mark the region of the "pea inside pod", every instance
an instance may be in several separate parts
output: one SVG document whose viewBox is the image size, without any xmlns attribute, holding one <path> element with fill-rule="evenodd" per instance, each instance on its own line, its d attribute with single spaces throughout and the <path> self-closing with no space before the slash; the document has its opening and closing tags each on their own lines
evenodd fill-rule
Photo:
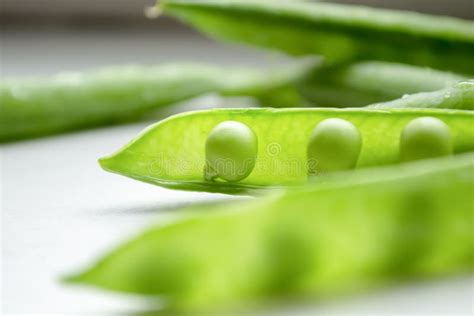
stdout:
<svg viewBox="0 0 474 316">
<path fill-rule="evenodd" d="M 400 151 L 401 161 L 408 161 L 424 159 L 436 157 L 445 156 L 452 154 L 452 143 L 451 134 L 448 126 L 442 120 L 432 117 L 421 117 L 413 120 L 406 125 L 401 135 L 400 144 Z"/>
<path fill-rule="evenodd" d="M 258 146 L 257 137 L 253 131 L 245 124 L 235 121 L 225 121 L 216 126 L 210 133 L 206 141 L 205 149 L 206 155 L 206 165 L 204 169 L 204 178 L 209 181 L 218 178 L 231 182 L 243 180 L 251 173 L 255 166 L 257 155 Z"/>
<path fill-rule="evenodd" d="M 362 142 L 361 136 L 357 128 L 349 121 L 337 118 L 331 118 L 323 121 L 318 124 L 313 131 L 310 137 L 307 148 L 308 166 L 308 173 L 313 174 L 321 172 L 327 172 L 351 169 L 355 167 L 361 150 Z"/>
</svg>

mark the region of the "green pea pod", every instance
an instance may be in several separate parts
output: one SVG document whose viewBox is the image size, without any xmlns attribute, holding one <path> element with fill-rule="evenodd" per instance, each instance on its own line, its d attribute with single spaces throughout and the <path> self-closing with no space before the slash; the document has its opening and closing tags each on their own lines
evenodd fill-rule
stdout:
<svg viewBox="0 0 474 316">
<path fill-rule="evenodd" d="M 411 95 L 406 95 L 402 98 L 388 102 L 369 105 L 368 108 L 376 108 L 380 109 L 391 108 L 446 108 L 451 109 L 474 110 L 474 80 L 460 82 L 450 87 L 438 91 L 418 93 Z"/>
<path fill-rule="evenodd" d="M 311 60 L 305 60 L 277 70 L 261 71 L 250 69 L 229 69 L 209 65 L 191 64 L 170 64 L 154 66 L 131 66 L 111 67 L 88 73 L 63 73 L 51 77 L 28 79 L 8 79 L 0 81 L 0 142 L 61 132 L 69 130 L 120 122 L 141 118 L 162 107 L 207 93 L 217 92 L 224 95 L 251 96 L 264 100 L 267 105 L 290 106 L 300 104 L 299 96 L 292 85 L 310 71 L 315 63 Z"/>
<path fill-rule="evenodd" d="M 450 87 L 457 83 L 468 79 L 460 75 L 421 67 L 409 65 L 372 61 L 329 67 L 320 67 L 315 69 L 311 76 L 299 84 L 299 92 L 314 105 L 321 107 L 361 107 L 370 104 L 379 103 L 401 98 L 405 95 L 440 90 Z M 430 103 L 427 104 L 423 102 L 421 107 L 430 107 Z"/>
<path fill-rule="evenodd" d="M 110 290 L 163 297 L 170 308 L 193 309 L 232 307 L 259 300 L 284 296 L 314 297 L 321 299 L 387 285 L 402 280 L 437 277 L 473 271 L 474 233 L 472 218 L 474 214 L 474 153 L 457 156 L 340 175 L 278 195 L 224 206 L 191 208 L 193 215 L 168 224 L 154 226 L 106 255 L 90 268 L 66 279 L 70 282 L 95 286 Z"/>
<path fill-rule="evenodd" d="M 346 5 L 297 1 L 197 0 L 165 0 L 159 2 L 158 6 L 165 14 L 173 16 L 192 25 L 205 33 L 220 39 L 239 42 L 281 50 L 293 55 L 322 55 L 331 64 L 359 60 L 378 60 L 404 63 L 469 74 L 474 74 L 474 64 L 471 59 L 474 54 L 474 22 L 452 18 L 426 15 L 422 14 Z"/>
<path fill-rule="evenodd" d="M 426 109 L 360 109 L 301 108 L 285 109 L 251 108 L 248 109 L 217 109 L 184 113 L 174 116 L 150 126 L 123 148 L 110 156 L 100 159 L 101 166 L 108 171 L 121 174 L 141 181 L 176 189 L 230 193 L 242 193 L 268 187 L 299 184 L 307 182 L 307 168 L 306 149 L 312 131 L 318 123 L 328 118 L 341 118 L 354 124 L 361 134 L 362 146 L 356 168 L 396 163 L 399 161 L 399 150 L 400 136 L 405 125 L 415 118 L 422 116 L 430 116 L 438 118 L 447 124 L 451 132 L 454 152 L 459 153 L 474 150 L 474 111 Z M 238 182 L 206 181 L 203 175 L 203 170 L 205 163 L 205 145 L 207 137 L 213 128 L 223 121 L 236 121 L 246 124 L 256 135 L 258 142 L 257 157 L 253 171 L 244 179 Z"/>
</svg>

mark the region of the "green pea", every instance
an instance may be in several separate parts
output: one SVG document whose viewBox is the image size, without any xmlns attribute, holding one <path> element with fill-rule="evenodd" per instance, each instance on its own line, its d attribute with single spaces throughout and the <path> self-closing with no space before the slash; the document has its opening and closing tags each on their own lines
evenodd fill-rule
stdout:
<svg viewBox="0 0 474 316">
<path fill-rule="evenodd" d="M 432 117 L 420 117 L 409 122 L 402 131 L 400 142 L 400 157 L 401 161 L 410 161 L 445 156 L 452 154 L 453 148 L 451 136 L 449 128 L 444 122 L 439 119 Z"/>
<path fill-rule="evenodd" d="M 242 180 L 249 176 L 255 166 L 257 156 L 258 144 L 256 134 L 246 125 L 236 121 L 226 121 L 217 125 L 209 134 L 205 144 L 206 162 L 204 173 L 206 180 L 212 180 L 218 177 L 229 182 L 234 182 Z"/>
<path fill-rule="evenodd" d="M 315 127 L 310 137 L 307 148 L 308 170 L 310 174 L 321 172 L 326 172 L 351 169 L 355 167 L 361 150 L 362 142 L 361 136 L 357 128 L 351 122 L 337 118 L 331 118 L 322 121 Z"/>
</svg>

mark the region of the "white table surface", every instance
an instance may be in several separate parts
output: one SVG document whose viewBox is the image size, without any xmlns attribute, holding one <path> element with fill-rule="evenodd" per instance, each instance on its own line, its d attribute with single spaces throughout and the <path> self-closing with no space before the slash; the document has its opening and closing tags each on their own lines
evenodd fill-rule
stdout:
<svg viewBox="0 0 474 316">
<path fill-rule="evenodd" d="M 174 208 L 194 202 L 231 198 L 223 195 L 174 191 L 142 183 L 102 171 L 97 163 L 97 158 L 118 148 L 139 132 L 148 123 L 140 123 L 98 129 L 8 144 L 1 147 L 1 200 L 2 310 L 5 314 L 50 313 L 99 315 L 132 314 L 146 311 L 149 305 L 142 298 L 113 294 L 88 288 L 65 286 L 58 282 L 59 276 L 88 264 L 104 251 L 156 221 L 172 216 Z M 166 29 L 124 26 L 80 29 L 52 27 L 42 28 L 7 28 L 2 32 L 1 51 L 2 76 L 41 74 L 48 74 L 63 70 L 77 70 L 103 65 L 127 63 L 154 63 L 184 59 L 216 62 L 226 64 L 251 64 L 274 63 L 282 59 L 241 48 L 219 46 L 194 34 L 183 32 L 170 32 Z M 473 277 L 468 276 L 428 283 L 405 285 L 336 301 L 300 306 L 284 306 L 266 311 L 268 315 L 330 315 L 431 314 L 473 314 Z M 199 106 L 203 103 L 216 104 L 216 98 L 198 101 Z"/>
</svg>

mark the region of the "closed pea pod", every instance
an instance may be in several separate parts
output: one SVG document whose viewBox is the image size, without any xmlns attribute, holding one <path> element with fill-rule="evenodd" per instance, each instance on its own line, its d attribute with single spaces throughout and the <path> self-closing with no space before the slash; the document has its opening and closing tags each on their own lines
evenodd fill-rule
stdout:
<svg viewBox="0 0 474 316">
<path fill-rule="evenodd" d="M 230 205 L 202 206 L 193 209 L 195 216 L 182 219 L 165 226 L 160 223 L 103 257 L 97 264 L 68 278 L 69 282 L 112 290 L 165 298 L 169 308 L 203 310 L 225 308 L 247 306 L 260 300 L 269 300 L 283 296 L 322 299 L 390 285 L 398 285 L 401 279 L 436 278 L 457 274 L 464 275 L 473 268 L 472 226 L 474 177 L 465 175 L 474 173 L 474 153 L 445 158 L 421 161 L 401 166 L 394 166 L 372 170 L 343 173 L 312 183 L 263 198 L 236 202 Z"/>
<path fill-rule="evenodd" d="M 423 108 L 441 108 L 472 109 L 474 105 L 473 98 L 468 96 L 474 94 L 474 82 L 470 83 L 465 76 L 423 67 L 394 63 L 374 61 L 364 61 L 355 63 L 321 67 L 315 68 L 307 79 L 299 82 L 298 87 L 302 95 L 312 103 L 320 107 L 361 107 L 370 104 L 370 107 L 387 108 L 393 107 L 404 108 L 408 107 Z M 397 101 L 386 102 L 392 100 Z"/>
<path fill-rule="evenodd" d="M 359 6 L 307 1 L 188 0 L 162 0 L 158 5 L 165 14 L 175 17 L 189 24 L 208 35 L 221 40 L 237 42 L 279 50 L 294 56 L 307 55 L 324 55 L 326 63 L 331 65 L 360 60 L 377 60 L 402 63 L 469 74 L 474 73 L 474 64 L 472 58 L 474 47 L 473 22 L 453 18 L 436 16 L 403 11 L 388 10 Z"/>
<path fill-rule="evenodd" d="M 257 138 L 254 132 L 245 124 L 235 121 L 225 121 L 216 126 L 210 133 L 207 138 L 205 147 L 206 157 L 206 164 L 204 172 L 204 176 L 206 180 L 213 180 L 218 177 L 229 182 L 239 181 L 246 178 L 253 170 L 256 162 L 258 145 Z"/>
<path fill-rule="evenodd" d="M 400 157 L 401 161 L 408 161 L 431 158 L 450 155 L 453 152 L 451 134 L 448 126 L 442 120 L 432 117 L 420 117 L 409 122 L 402 131 L 400 143 Z"/>
<path fill-rule="evenodd" d="M 302 78 L 316 65 L 314 60 L 305 59 L 280 68 L 263 71 L 240 67 L 233 69 L 204 64 L 188 63 L 165 64 L 150 66 L 129 65 L 105 68 L 90 72 L 69 72 L 45 77 L 20 79 L 8 78 L 0 78 L 0 143 L 24 138 L 40 136 L 91 127 L 147 118 L 163 115 L 158 112 L 162 108 L 209 93 L 216 93 L 223 96 L 248 96 L 254 98 L 268 106 L 294 106 L 302 102 L 299 95 L 294 87 L 294 83 Z"/>
<path fill-rule="evenodd" d="M 366 107 L 371 108 L 383 109 L 396 108 L 438 108 L 468 110 L 474 110 L 474 80 L 460 81 L 456 84 L 448 87 L 444 89 L 430 92 L 424 92 L 406 95 L 402 98 L 391 101 L 369 105 Z"/>
<path fill-rule="evenodd" d="M 320 172 L 326 172 L 351 169 L 355 167 L 361 150 L 362 142 L 361 136 L 357 128 L 349 121 L 337 118 L 331 118 L 322 121 L 316 126 L 311 135 L 309 140 L 307 149 L 308 171 L 311 175 Z"/>
</svg>

